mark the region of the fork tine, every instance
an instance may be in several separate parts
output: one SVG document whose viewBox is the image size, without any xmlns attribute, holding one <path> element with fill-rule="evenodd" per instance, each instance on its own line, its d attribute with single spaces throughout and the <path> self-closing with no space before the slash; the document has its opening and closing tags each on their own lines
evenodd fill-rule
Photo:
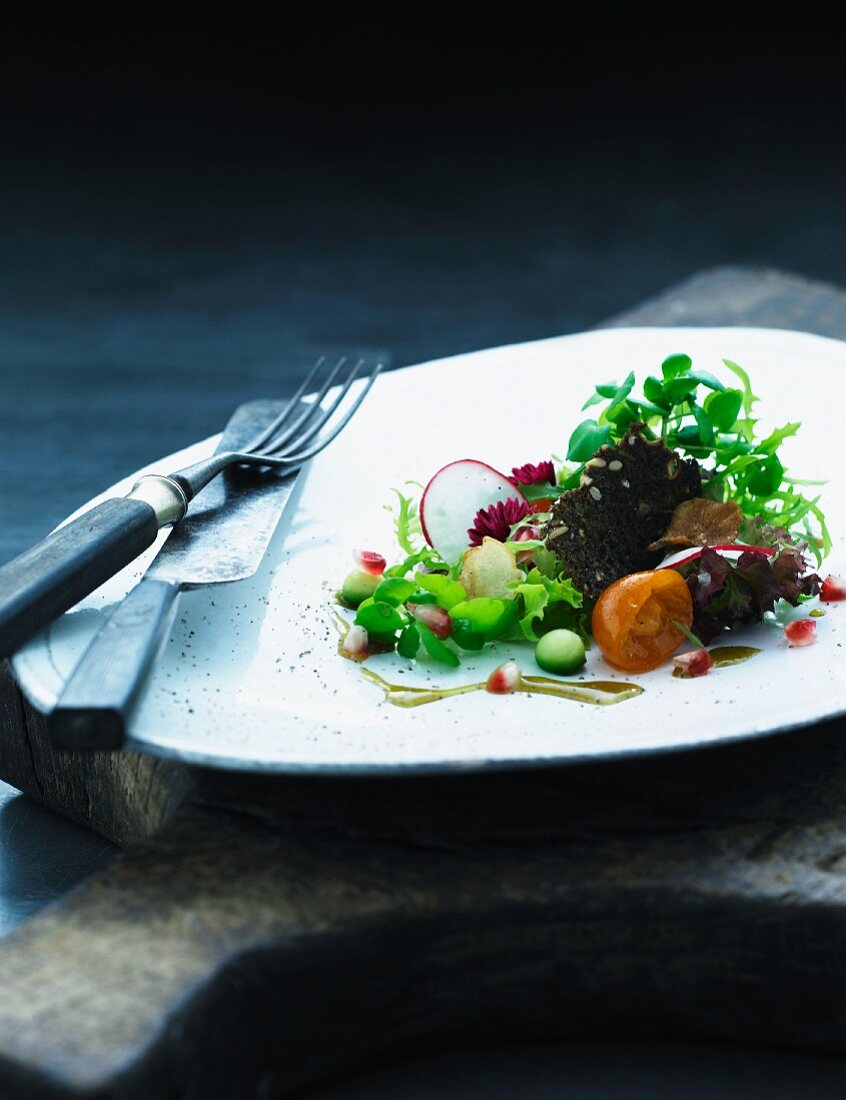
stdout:
<svg viewBox="0 0 846 1100">
<path fill-rule="evenodd" d="M 245 451 L 254 451 L 263 446 L 285 423 L 291 414 L 296 410 L 302 398 L 313 386 L 326 362 L 326 356 L 320 356 L 314 365 L 295 392 L 288 400 L 282 412 L 264 429 L 241 449 Z M 345 357 L 341 357 L 340 363 L 345 362 Z"/>
<path fill-rule="evenodd" d="M 358 361 L 341 388 L 340 394 L 333 399 L 328 409 L 323 411 L 318 403 L 347 360 L 342 358 L 335 366 L 306 416 L 297 418 L 297 424 L 307 423 L 319 412 L 318 424 L 307 427 L 285 452 L 281 439 L 290 440 L 293 427 L 288 427 L 281 437 L 274 438 L 273 449 L 219 452 L 172 473 L 169 477 L 182 491 L 189 502 L 216 476 L 229 466 L 239 464 L 277 469 L 284 475 L 294 473 L 302 464 L 325 448 L 349 422 L 369 392 L 383 367 L 383 363 L 377 361 L 366 379 L 360 393 L 355 397 L 350 406 L 332 425 L 309 446 L 301 449 L 329 420 L 337 410 L 365 360 Z M 286 419 L 291 407 L 290 401 L 287 409 L 273 422 L 277 424 Z M 311 380 L 322 364 L 318 364 L 310 374 Z"/>
<path fill-rule="evenodd" d="M 311 421 L 322 414 L 321 404 L 327 393 L 337 379 L 347 360 L 343 356 L 332 369 L 315 395 L 313 402 L 305 407 L 294 419 L 290 424 L 284 425 L 284 430 L 268 438 L 267 444 L 258 448 L 250 448 L 256 453 L 274 453 L 297 434 L 302 429 L 306 429 Z M 361 359 L 353 369 L 353 377 L 360 368 Z"/>
<path fill-rule="evenodd" d="M 277 457 L 277 462 L 281 460 L 286 464 L 290 463 L 292 469 L 298 467 L 324 449 L 339 433 L 346 425 L 355 413 L 366 397 L 376 380 L 383 367 L 382 362 L 377 362 L 361 391 L 340 419 L 335 422 L 328 431 L 321 436 L 309 447 L 302 451 Z"/>
<path fill-rule="evenodd" d="M 263 448 L 261 453 L 269 455 L 279 453 L 287 444 L 298 449 L 315 436 L 338 408 L 358 376 L 364 363 L 364 359 L 359 359 L 349 373 L 328 407 L 323 409 L 317 399 L 308 416 L 300 418 L 298 425 L 293 425 Z M 303 429 L 295 433 L 295 427 Z M 295 435 L 294 441 L 290 442 Z"/>
</svg>

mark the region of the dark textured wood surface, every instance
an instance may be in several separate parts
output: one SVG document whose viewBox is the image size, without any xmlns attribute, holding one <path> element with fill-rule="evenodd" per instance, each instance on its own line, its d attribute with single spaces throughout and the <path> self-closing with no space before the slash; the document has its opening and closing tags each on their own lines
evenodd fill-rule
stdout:
<svg viewBox="0 0 846 1100">
<path fill-rule="evenodd" d="M 75 757 L 50 750 L 41 717 L 25 704 L 8 674 L 0 685 L 0 776 L 130 849 L 117 862 L 0 943 L 0 1081 L 3 1097 L 221 1097 L 281 1095 L 391 1053 L 453 1041 L 621 1032 L 653 1032 L 744 1039 L 846 1053 L 846 728 L 841 722 L 748 744 L 650 759 L 512 774 L 394 779 L 262 779 L 188 769 L 130 755 Z M 784 276 L 725 269 L 698 276 L 614 324 L 754 324 L 798 327 L 846 337 L 846 294 Z"/>
<path fill-rule="evenodd" d="M 773 270 L 749 270 L 725 267 L 711 269 L 698 273 L 645 303 L 614 317 L 600 327 L 641 326 L 716 326 L 731 325 L 793 329 L 841 339 L 846 338 L 846 297 L 840 288 Z"/>
</svg>

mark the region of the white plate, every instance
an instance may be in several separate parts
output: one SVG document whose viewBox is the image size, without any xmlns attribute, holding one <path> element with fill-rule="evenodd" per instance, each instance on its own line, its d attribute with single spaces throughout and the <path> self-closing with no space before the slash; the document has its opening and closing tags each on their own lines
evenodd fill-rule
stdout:
<svg viewBox="0 0 846 1100">
<path fill-rule="evenodd" d="M 846 344 L 796 332 L 738 329 L 614 329 L 483 351 L 391 373 L 383 377 L 351 425 L 307 470 L 294 507 L 289 509 L 257 575 L 249 581 L 184 594 L 173 635 L 132 719 L 132 748 L 224 768 L 286 772 L 367 772 L 522 766 L 657 752 L 765 735 L 846 711 L 845 606 L 830 604 L 814 646 L 793 651 L 762 627 L 736 637 L 765 651 L 749 662 L 693 681 L 674 680 L 666 666 L 635 679 L 646 689 L 639 698 L 602 708 L 541 696 L 470 694 L 405 711 L 386 703 L 355 664 L 338 657 L 331 596 L 351 566 L 354 546 L 395 554 L 388 503 L 391 488 L 411 479 L 425 481 L 438 467 L 459 457 L 478 457 L 502 469 L 562 452 L 593 384 L 636 371 L 640 380 L 669 354 L 684 351 L 700 366 L 720 373 L 722 356 L 736 360 L 751 372 L 764 427 L 799 418 L 803 430 L 784 450 L 797 475 L 832 478 L 822 498 L 837 544 L 827 569 L 842 572 L 846 563 L 846 474 L 841 474 L 846 400 Z M 111 581 L 19 652 L 13 664 L 25 692 L 39 707 L 49 709 L 107 607 L 122 596 L 147 561 Z M 403 684 L 452 685 L 484 678 L 492 667 L 511 656 L 534 672 L 531 646 L 499 644 L 495 652 L 455 670 L 410 666 L 395 656 L 372 658 L 366 665 Z M 166 470 L 211 450 L 212 439 L 154 465 Z M 589 656 L 587 676 L 613 676 L 594 647 Z"/>
</svg>

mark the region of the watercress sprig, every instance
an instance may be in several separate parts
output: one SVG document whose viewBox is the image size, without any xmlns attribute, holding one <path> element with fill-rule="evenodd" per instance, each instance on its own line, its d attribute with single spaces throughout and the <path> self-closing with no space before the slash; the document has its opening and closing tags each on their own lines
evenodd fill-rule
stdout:
<svg viewBox="0 0 846 1100">
<path fill-rule="evenodd" d="M 678 353 L 663 360 L 660 377 L 651 374 L 643 381 L 642 397 L 634 395 L 635 375 L 631 371 L 621 384 L 611 382 L 598 385 L 583 407 L 604 406 L 595 418 L 582 421 L 570 437 L 567 460 L 579 464 L 568 474 L 565 487 L 578 486 L 583 466 L 601 445 L 619 443 L 632 423 L 643 422 L 652 438 L 663 438 L 669 448 L 697 459 L 704 467 L 703 494 L 718 501 L 734 501 L 748 518 L 783 528 L 807 542 L 818 563 L 831 549 L 831 540 L 817 494 L 804 494 L 802 487 L 821 484 L 789 477 L 778 452 L 784 441 L 797 433 L 800 422 L 788 422 L 763 438 L 757 438 L 754 406 L 758 400 L 746 371 L 731 360 L 723 359 L 724 367 L 734 375 L 738 384 L 727 386 L 711 372 L 694 369 L 690 356 Z"/>
</svg>

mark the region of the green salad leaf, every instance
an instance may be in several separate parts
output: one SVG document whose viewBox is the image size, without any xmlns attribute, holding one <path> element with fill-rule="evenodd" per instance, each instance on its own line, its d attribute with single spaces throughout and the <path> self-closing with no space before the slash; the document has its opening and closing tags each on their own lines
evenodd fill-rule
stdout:
<svg viewBox="0 0 846 1100">
<path fill-rule="evenodd" d="M 745 517 L 740 536 L 751 546 L 735 563 L 706 547 L 697 560 L 679 568 L 695 601 L 694 631 L 679 627 L 692 644 L 702 645 L 736 623 L 766 622 L 779 628 L 805 614 L 801 607 L 819 588 L 819 577 L 808 573 L 803 555 L 806 542 L 819 561 L 832 545 L 814 482 L 795 477 L 787 469 L 783 447 L 801 428 L 792 420 L 764 434 L 755 413 L 758 400 L 745 369 L 726 358 L 726 380 L 695 367 L 690 356 L 678 353 L 665 359 L 659 371 L 645 378 L 638 393 L 635 373 L 596 385 L 582 408 L 594 413 L 575 427 L 569 439 L 566 465 L 559 460 L 514 467 L 512 482 L 529 502 L 550 499 L 579 486 L 584 466 L 601 446 L 619 444 L 633 423 L 644 424 L 643 435 L 697 460 L 702 468 L 702 495 L 718 501 L 737 503 Z M 576 633 L 588 646 L 592 605 L 564 572 L 561 559 L 545 545 L 546 504 L 539 504 L 498 535 L 513 558 L 519 579 L 494 595 L 473 595 L 461 582 L 463 561 L 446 564 L 424 539 L 415 484 L 407 481 L 387 508 L 391 513 L 401 558 L 377 577 L 350 574 L 357 604 L 354 623 L 365 628 L 377 651 L 394 650 L 405 660 L 427 660 L 451 669 L 460 666 L 462 654 L 472 654 L 497 641 L 536 643 L 552 631 L 562 628 Z"/>
<path fill-rule="evenodd" d="M 565 627 L 579 634 L 588 645 L 587 618 L 582 594 L 569 579 L 558 579 L 547 576 L 536 567 L 530 570 L 524 581 L 516 583 L 512 587 L 522 602 L 522 614 L 519 619 L 520 634 L 526 640 L 536 642 L 540 636 L 552 629 Z"/>
<path fill-rule="evenodd" d="M 814 484 L 790 477 L 778 452 L 784 442 L 795 435 L 801 424 L 789 421 L 760 439 L 756 432 L 758 422 L 752 411 L 758 401 L 747 372 L 728 358 L 722 362 L 740 384 L 728 386 L 708 371 L 694 370 L 690 356 L 679 354 L 668 357 L 662 364 L 660 377 L 650 376 L 643 382 L 643 397 L 633 396 L 634 382 L 631 372 L 620 386 L 608 382 L 597 387 L 586 405 L 603 406 L 596 419 L 583 421 L 571 436 L 567 460 L 582 464 L 590 458 L 592 444 L 619 443 L 631 422 L 644 422 L 649 438 L 663 438 L 669 448 L 698 459 L 704 469 L 703 495 L 721 502 L 734 501 L 747 518 L 786 529 L 793 536 L 807 541 L 818 562 L 831 550 L 831 540 L 817 494 L 806 494 L 801 487 Z M 567 484 L 577 485 L 583 466 L 570 473 Z"/>
</svg>

